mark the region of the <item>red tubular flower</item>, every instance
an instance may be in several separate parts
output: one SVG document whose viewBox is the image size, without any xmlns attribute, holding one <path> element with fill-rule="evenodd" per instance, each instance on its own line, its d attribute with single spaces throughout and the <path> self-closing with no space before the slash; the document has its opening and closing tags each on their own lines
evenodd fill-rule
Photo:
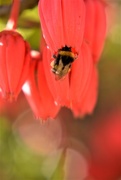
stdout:
<svg viewBox="0 0 121 180">
<path fill-rule="evenodd" d="M 53 52 L 56 51 L 62 47 L 66 45 L 75 48 L 77 52 L 78 52 L 81 46 L 83 38 L 85 21 L 85 5 L 83 1 L 83 0 L 57 0 L 40 0 L 38 5 L 40 18 L 41 20 L 41 24 L 43 32 L 43 34 L 47 44 L 49 47 Z"/>
<path fill-rule="evenodd" d="M 84 43 L 81 49 L 81 50 L 80 54 L 78 58 L 73 64 L 71 72 L 63 79 L 58 81 L 55 80 L 55 76 L 52 72 L 48 70 L 50 66 L 51 58 L 51 53 L 49 49 L 45 46 L 43 49 L 43 54 L 42 61 L 44 65 L 45 74 L 47 83 L 51 93 L 57 104 L 61 106 L 65 106 L 71 108 L 76 116 L 80 115 L 82 116 L 86 114 L 87 113 L 91 113 L 95 105 L 97 97 L 97 83 L 98 85 L 97 77 L 97 73 L 96 68 L 93 62 L 90 50 L 86 43 Z"/>
<path fill-rule="evenodd" d="M 87 113 L 91 113 L 94 108 L 96 102 L 97 96 L 97 85 L 98 87 L 97 71 L 95 63 L 99 58 L 104 44 L 106 28 L 106 21 L 105 8 L 102 2 L 98 0 L 62 0 L 40 0 L 38 6 L 43 36 L 47 44 L 48 50 L 46 46 L 43 50 L 43 55 L 42 59 L 44 66 L 46 79 L 50 90 L 57 104 L 62 106 L 66 106 L 72 109 L 75 115 L 84 115 Z M 54 61 L 52 61 L 51 55 L 53 55 Z M 52 73 L 50 70 L 50 64 L 52 68 Z"/>
<path fill-rule="evenodd" d="M 84 38 L 91 48 L 92 52 L 93 58 L 94 61 L 98 61 L 103 49 L 106 35 L 106 16 L 105 7 L 104 3 L 99 0 L 85 0 L 86 12 L 85 29 Z"/>
<path fill-rule="evenodd" d="M 10 100 L 16 99 L 20 91 L 22 86 L 26 79 L 29 71 L 30 61 L 31 63 L 30 49 L 29 45 L 18 32 L 15 31 L 16 28 L 19 11 L 20 4 L 20 0 L 13 0 L 13 2 L 10 17 L 6 26 L 6 30 L 1 31 L 0 34 L 0 87 L 2 92 L 2 96 L 7 99 Z"/>
<path fill-rule="evenodd" d="M 58 50 L 66 45 L 69 47 L 73 47 L 77 53 L 79 52 L 83 39 L 88 43 L 92 50 L 93 57 L 94 61 L 98 60 L 101 54 L 104 44 L 106 33 L 106 21 L 105 4 L 100 0 L 75 0 L 77 1 L 71 0 L 40 0 L 38 5 L 40 18 L 41 19 L 41 23 L 43 34 L 47 44 L 52 51 L 53 52 L 57 52 Z"/>
<path fill-rule="evenodd" d="M 29 69 L 31 59 L 30 54 L 30 48 L 28 44 L 23 38 L 20 34 L 14 31 L 9 30 L 5 30 L 1 32 L 0 33 L 0 86 L 2 90 L 2 96 L 10 100 L 11 99 L 16 99 L 21 89 L 21 88 L 27 77 Z"/>
<path fill-rule="evenodd" d="M 26 82 L 25 83 L 22 89 L 36 117 L 37 118 L 41 118 L 44 120 L 48 119 L 49 118 L 55 118 L 60 108 L 55 102 L 55 101 L 48 87 L 47 82 L 45 75 L 45 71 L 43 67 L 43 63 L 40 59 L 40 55 L 36 54 L 38 53 L 33 54 L 32 52 L 33 63 L 32 61 L 30 72 Z M 38 61 L 39 60 L 41 61 Z"/>
</svg>

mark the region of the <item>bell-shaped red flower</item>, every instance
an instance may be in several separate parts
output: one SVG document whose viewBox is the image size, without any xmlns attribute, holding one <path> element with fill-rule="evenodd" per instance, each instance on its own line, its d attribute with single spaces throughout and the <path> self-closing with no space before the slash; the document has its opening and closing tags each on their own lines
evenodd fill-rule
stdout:
<svg viewBox="0 0 121 180">
<path fill-rule="evenodd" d="M 25 95 L 36 117 L 36 118 L 40 118 L 43 120 L 45 120 L 49 118 L 55 118 L 60 108 L 60 106 L 56 104 L 56 103 L 48 87 L 47 80 L 45 76 L 45 70 L 43 67 L 43 62 L 41 61 L 40 54 L 34 51 L 31 52 L 31 53 L 33 61 L 32 62 L 29 75 L 28 76 L 27 80 L 23 86 L 22 88 Z"/>
<path fill-rule="evenodd" d="M 43 56 L 42 57 L 43 68 L 44 68 L 46 79 L 48 86 L 52 95 L 55 100 L 56 104 L 60 106 L 65 106 L 73 110 L 74 114 L 77 116 L 81 115 L 82 116 L 86 114 L 87 113 L 91 113 L 96 103 L 97 97 L 97 92 L 98 83 L 96 67 L 92 59 L 91 52 L 87 44 L 84 42 L 81 49 L 78 59 L 73 63 L 72 67 L 71 72 L 66 75 L 64 79 L 58 80 L 60 81 L 55 80 L 55 75 L 49 70 L 51 59 L 51 53 L 49 49 L 45 46 L 42 51 Z"/>
<path fill-rule="evenodd" d="M 25 81 L 27 77 L 29 70 L 31 59 L 30 52 L 30 48 L 28 44 L 18 32 L 10 30 L 5 30 L 1 32 L 0 33 L 0 85 L 2 92 L 2 96 L 7 99 L 11 100 L 12 99 L 16 99 L 21 89 L 21 88 Z"/>
<path fill-rule="evenodd" d="M 41 20 L 41 24 L 44 38 L 45 38 L 47 44 L 52 51 L 53 52 L 55 52 L 66 45 L 69 47 L 71 46 L 71 47 L 75 48 L 75 52 L 76 50 L 77 54 L 81 46 L 83 38 L 85 21 L 85 5 L 83 0 L 40 0 L 38 5 L 40 18 Z"/>
<path fill-rule="evenodd" d="M 106 21 L 105 6 L 101 1 L 97 0 L 46 0 L 40 0 L 38 6 L 43 36 L 46 42 L 47 46 L 43 50 L 43 59 L 42 59 L 44 66 L 46 79 L 50 90 L 57 104 L 62 106 L 66 106 L 72 109 L 75 115 L 84 115 L 87 113 L 91 113 L 94 108 L 97 98 L 98 77 L 95 63 L 99 58 L 103 48 L 105 38 L 106 26 Z M 51 65 L 51 72 L 49 70 Z"/>
<path fill-rule="evenodd" d="M 106 33 L 106 19 L 105 4 L 100 0 L 65 0 L 40 0 L 38 6 L 41 23 L 41 24 L 43 35 L 47 44 L 52 51 L 52 53 L 65 46 L 71 47 L 74 48 L 78 54 L 83 40 L 87 42 L 91 48 L 94 60 L 94 62 L 98 60 L 101 54 L 104 44 Z"/>
</svg>

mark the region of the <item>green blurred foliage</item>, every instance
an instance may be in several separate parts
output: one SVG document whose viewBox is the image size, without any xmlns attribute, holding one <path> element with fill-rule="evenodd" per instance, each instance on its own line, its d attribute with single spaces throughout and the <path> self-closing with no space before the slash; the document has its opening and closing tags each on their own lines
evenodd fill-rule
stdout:
<svg viewBox="0 0 121 180">
<path fill-rule="evenodd" d="M 10 5 L 11 4 L 13 0 L 0 0 L 0 6 L 6 5 Z"/>
<path fill-rule="evenodd" d="M 20 25 L 18 29 L 18 30 L 23 36 L 30 44 L 32 49 L 39 50 L 40 43 L 41 37 L 41 31 L 39 18 L 38 14 L 38 10 L 37 7 L 34 8 L 30 10 L 27 10 L 23 11 L 23 12 L 20 16 L 19 21 Z"/>
<path fill-rule="evenodd" d="M 0 176 L 1 180 L 46 180 L 49 175 L 45 174 L 49 172 L 53 174 L 51 179 L 50 177 L 49 179 L 55 180 L 59 180 L 63 179 L 58 177 L 62 177 L 62 167 L 60 163 L 54 171 L 54 175 L 53 172 L 53 168 L 52 167 L 55 162 L 57 158 L 58 154 L 53 156 L 44 156 L 36 154 L 32 151 L 26 147 L 26 146 L 21 140 L 16 132 L 13 133 L 11 125 L 5 118 L 1 118 L 0 121 Z M 43 173 L 43 165 L 46 169 L 45 173 Z M 48 167 L 48 163 L 49 163 L 51 167 Z M 61 156 L 61 151 L 59 153 Z M 52 172 L 49 171 L 52 169 Z M 54 162 L 54 158 L 56 158 L 55 160 Z M 45 163 L 46 160 L 46 165 Z"/>
<path fill-rule="evenodd" d="M 18 22 L 18 24 L 17 31 L 21 33 L 24 38 L 30 43 L 31 47 L 31 49 L 38 50 L 39 50 L 40 43 L 41 37 L 41 31 L 39 18 L 38 13 L 37 7 L 34 8 L 29 10 L 24 10 L 19 17 Z M 2 31 L 4 29 L 7 22 L 7 20 L 3 18 L 0 18 L 0 31 Z"/>
<path fill-rule="evenodd" d="M 63 155 L 62 155 L 60 160 L 52 176 L 51 175 L 51 180 L 63 180 L 64 178 L 64 168 L 63 170 L 64 164 L 64 152 Z"/>
<path fill-rule="evenodd" d="M 43 162 L 43 158 L 32 153 L 21 141 L 17 135 L 13 134 L 10 124 L 7 122 L 5 118 L 1 118 L 0 121 L 0 176 L 2 179 L 3 180 L 28 180 L 30 179 L 37 180 L 41 179 L 44 180 L 44 177 L 41 175 L 40 168 Z"/>
</svg>

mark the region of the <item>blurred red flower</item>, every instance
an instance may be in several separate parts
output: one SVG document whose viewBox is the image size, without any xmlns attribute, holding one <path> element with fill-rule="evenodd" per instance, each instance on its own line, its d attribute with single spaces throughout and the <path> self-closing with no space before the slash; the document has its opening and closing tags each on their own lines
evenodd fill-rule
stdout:
<svg viewBox="0 0 121 180">
<path fill-rule="evenodd" d="M 121 109 L 116 109 L 109 113 L 109 112 L 105 115 L 104 116 L 97 119 L 99 121 L 95 121 L 98 122 L 94 124 L 92 131 L 90 135 L 90 144 L 92 159 L 90 166 L 90 173 L 95 179 L 102 180 L 110 180 L 119 179 L 117 178 L 121 177 Z"/>
</svg>

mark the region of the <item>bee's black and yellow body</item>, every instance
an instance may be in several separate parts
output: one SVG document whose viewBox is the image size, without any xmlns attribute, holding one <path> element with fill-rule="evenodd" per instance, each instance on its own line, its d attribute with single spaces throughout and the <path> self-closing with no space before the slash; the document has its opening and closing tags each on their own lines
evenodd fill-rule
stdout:
<svg viewBox="0 0 121 180">
<path fill-rule="evenodd" d="M 56 60 L 52 61 L 51 65 L 52 67 L 52 71 L 55 75 L 56 73 L 56 79 L 61 79 L 63 77 L 70 71 L 72 62 L 76 59 L 75 55 L 72 51 L 72 49 L 73 48 L 69 47 L 66 46 L 58 50 L 57 55 L 55 54 L 54 53 L 53 58 Z"/>
</svg>

